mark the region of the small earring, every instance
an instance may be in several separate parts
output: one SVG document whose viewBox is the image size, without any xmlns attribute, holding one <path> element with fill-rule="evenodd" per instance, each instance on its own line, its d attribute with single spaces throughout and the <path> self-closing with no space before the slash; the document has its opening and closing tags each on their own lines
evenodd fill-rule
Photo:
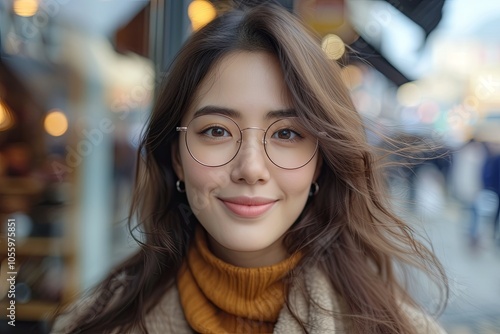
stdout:
<svg viewBox="0 0 500 334">
<path fill-rule="evenodd" d="M 183 181 L 179 180 L 177 180 L 176 183 L 176 187 L 177 191 L 181 193 L 185 193 L 186 191 L 185 187 L 185 183 Z"/>
<path fill-rule="evenodd" d="M 312 183 L 311 188 L 309 193 L 309 197 L 313 197 L 314 196 L 318 193 L 319 189 L 319 184 L 317 182 L 313 182 L 315 183 Z"/>
</svg>

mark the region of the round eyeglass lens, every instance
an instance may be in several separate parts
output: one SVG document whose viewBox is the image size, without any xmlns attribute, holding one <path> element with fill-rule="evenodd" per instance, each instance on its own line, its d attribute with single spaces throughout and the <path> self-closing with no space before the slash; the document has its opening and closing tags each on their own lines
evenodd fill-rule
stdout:
<svg viewBox="0 0 500 334">
<path fill-rule="evenodd" d="M 270 160 L 276 165 L 285 169 L 294 169 L 302 167 L 311 161 L 316 152 L 318 143 L 316 138 L 301 125 L 298 118 L 285 118 L 275 122 L 267 129 L 265 136 L 265 143 L 266 152 Z"/>
<path fill-rule="evenodd" d="M 224 165 L 234 158 L 238 151 L 241 143 L 241 133 L 236 123 L 227 117 L 218 115 L 204 115 L 195 118 L 188 124 L 186 136 L 186 142 L 187 148 L 193 158 L 201 164 L 207 166 L 215 167 Z"/>
</svg>

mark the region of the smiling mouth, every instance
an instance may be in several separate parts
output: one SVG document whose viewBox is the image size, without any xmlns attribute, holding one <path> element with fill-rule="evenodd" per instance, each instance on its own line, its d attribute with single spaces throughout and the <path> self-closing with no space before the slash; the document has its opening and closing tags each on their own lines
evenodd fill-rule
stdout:
<svg viewBox="0 0 500 334">
<path fill-rule="evenodd" d="M 233 199 L 224 199 L 218 198 L 225 206 L 225 207 L 238 216 L 245 218 L 254 218 L 258 217 L 262 215 L 271 209 L 278 200 L 258 199 L 245 198 Z"/>
</svg>

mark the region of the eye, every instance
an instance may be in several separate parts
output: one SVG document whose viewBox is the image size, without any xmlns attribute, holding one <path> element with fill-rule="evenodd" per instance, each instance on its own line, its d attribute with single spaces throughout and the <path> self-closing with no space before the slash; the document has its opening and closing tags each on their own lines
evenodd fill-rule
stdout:
<svg viewBox="0 0 500 334">
<path fill-rule="evenodd" d="M 298 133 L 290 129 L 286 128 L 285 129 L 281 129 L 272 134 L 272 138 L 277 139 L 283 140 L 287 140 L 291 141 L 296 140 L 302 138 L 302 136 Z"/>
<path fill-rule="evenodd" d="M 219 138 L 226 137 L 230 137 L 231 135 L 227 130 L 222 127 L 216 126 L 212 126 L 208 128 L 207 128 L 202 131 L 202 135 L 203 134 L 209 137 Z"/>
</svg>

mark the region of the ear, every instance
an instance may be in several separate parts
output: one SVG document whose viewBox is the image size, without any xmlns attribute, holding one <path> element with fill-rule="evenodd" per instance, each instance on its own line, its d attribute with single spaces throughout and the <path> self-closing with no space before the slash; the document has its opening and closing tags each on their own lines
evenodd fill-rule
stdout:
<svg viewBox="0 0 500 334">
<path fill-rule="evenodd" d="M 173 169 L 179 180 L 184 180 L 184 175 L 181 158 L 180 155 L 179 146 L 179 142 L 177 139 L 173 144 L 172 142 L 171 151 L 171 155 L 172 165 Z"/>
</svg>

